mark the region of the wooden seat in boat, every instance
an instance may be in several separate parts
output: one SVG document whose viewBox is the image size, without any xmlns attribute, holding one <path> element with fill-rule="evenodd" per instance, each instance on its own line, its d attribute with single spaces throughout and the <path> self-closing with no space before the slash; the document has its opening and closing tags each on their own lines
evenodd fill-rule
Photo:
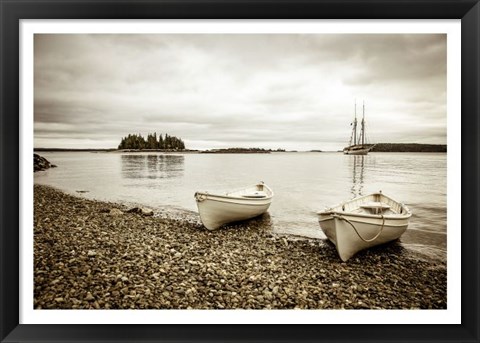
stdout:
<svg viewBox="0 0 480 343">
<path fill-rule="evenodd" d="M 249 198 L 263 198 L 267 197 L 267 194 L 265 192 L 261 191 L 257 192 L 256 192 L 248 194 L 243 194 L 242 197 Z"/>
<path fill-rule="evenodd" d="M 391 208 L 390 207 L 390 206 L 384 203 L 378 202 L 369 202 L 359 206 L 363 209 L 365 209 L 370 211 L 374 214 L 381 214 L 385 211 Z"/>
</svg>

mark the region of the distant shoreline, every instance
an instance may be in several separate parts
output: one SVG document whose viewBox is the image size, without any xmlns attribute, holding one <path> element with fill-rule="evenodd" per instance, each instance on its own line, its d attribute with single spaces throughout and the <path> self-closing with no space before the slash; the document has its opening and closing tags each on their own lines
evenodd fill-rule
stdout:
<svg viewBox="0 0 480 343">
<path fill-rule="evenodd" d="M 34 152 L 119 152 L 124 153 L 151 152 L 175 153 L 200 153 L 200 150 L 193 150 L 187 149 L 183 150 L 163 149 L 118 149 L 114 148 L 108 149 L 87 149 L 81 148 L 77 149 L 69 148 L 34 148 Z"/>
<path fill-rule="evenodd" d="M 379 143 L 374 146 L 371 152 L 432 152 L 447 153 L 447 145 L 433 144 L 404 143 Z"/>
<path fill-rule="evenodd" d="M 268 153 L 275 153 L 284 152 L 288 153 L 303 152 L 321 153 L 324 152 L 342 152 L 340 151 L 330 151 L 318 150 L 300 151 L 294 150 L 290 151 L 280 150 L 273 150 L 250 148 L 231 148 L 219 149 L 201 150 L 187 149 L 183 150 L 165 149 L 118 149 L 114 148 L 106 149 L 89 149 L 81 148 L 77 149 L 67 148 L 34 148 L 34 152 L 114 152 L 127 153 L 150 152 L 175 153 L 196 153 L 219 154 L 254 154 L 259 153 L 263 154 Z M 447 145 L 437 144 L 402 143 L 377 143 L 371 151 L 372 152 L 410 152 L 447 153 Z"/>
</svg>

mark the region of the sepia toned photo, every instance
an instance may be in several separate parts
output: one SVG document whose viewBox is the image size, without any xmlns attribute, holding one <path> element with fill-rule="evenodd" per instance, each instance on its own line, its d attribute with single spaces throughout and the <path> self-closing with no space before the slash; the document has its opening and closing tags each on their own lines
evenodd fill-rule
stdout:
<svg viewBox="0 0 480 343">
<path fill-rule="evenodd" d="M 447 309 L 447 34 L 283 34 L 72 34 L 36 33 L 33 38 L 33 153 L 34 169 L 33 202 L 33 310 L 55 309 L 92 310 L 98 309 L 215 310 L 320 310 L 327 309 L 378 310 Z"/>
</svg>

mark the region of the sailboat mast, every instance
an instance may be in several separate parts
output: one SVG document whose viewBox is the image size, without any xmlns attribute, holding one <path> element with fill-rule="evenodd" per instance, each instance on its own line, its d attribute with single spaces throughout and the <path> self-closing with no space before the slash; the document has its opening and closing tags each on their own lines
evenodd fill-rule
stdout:
<svg viewBox="0 0 480 343">
<path fill-rule="evenodd" d="M 357 123 L 356 106 L 356 99 L 355 102 L 355 107 L 354 111 L 355 115 L 354 121 L 353 134 L 353 144 L 356 145 L 357 143 L 357 137 L 356 133 L 357 127 Z"/>
<path fill-rule="evenodd" d="M 366 144 L 365 143 L 365 118 L 365 105 L 363 101 L 363 108 L 362 125 L 361 129 L 362 145 Z"/>
</svg>

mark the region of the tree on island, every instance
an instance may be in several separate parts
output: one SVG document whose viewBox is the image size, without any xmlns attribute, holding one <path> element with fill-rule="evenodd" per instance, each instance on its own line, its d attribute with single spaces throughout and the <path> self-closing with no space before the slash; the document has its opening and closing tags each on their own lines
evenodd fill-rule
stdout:
<svg viewBox="0 0 480 343">
<path fill-rule="evenodd" d="M 146 139 L 140 134 L 130 134 L 122 139 L 118 147 L 119 150 L 124 149 L 132 149 L 139 150 L 148 149 L 173 150 L 185 150 L 185 145 L 183 140 L 174 136 L 170 136 L 166 133 L 164 138 L 161 133 L 157 140 L 157 136 L 156 132 L 152 134 L 148 134 Z"/>
</svg>

